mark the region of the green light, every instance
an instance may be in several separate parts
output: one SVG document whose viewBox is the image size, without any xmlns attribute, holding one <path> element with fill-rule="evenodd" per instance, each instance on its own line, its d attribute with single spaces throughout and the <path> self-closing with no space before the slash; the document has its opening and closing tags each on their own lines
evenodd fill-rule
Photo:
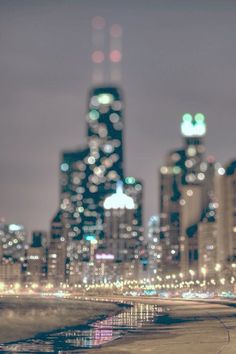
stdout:
<svg viewBox="0 0 236 354">
<path fill-rule="evenodd" d="M 103 104 L 106 105 L 110 104 L 113 100 L 113 98 L 114 100 L 113 95 L 109 94 L 104 94 L 106 93 L 102 94 L 101 94 L 97 96 L 97 100 L 99 104 Z"/>
<path fill-rule="evenodd" d="M 202 123 L 205 122 L 205 116 L 201 113 L 196 113 L 194 119 L 195 117 L 195 121 L 198 123 Z"/>
<path fill-rule="evenodd" d="M 97 120 L 99 117 L 99 112 L 96 110 L 91 110 L 89 113 L 89 118 L 92 120 Z"/>
<path fill-rule="evenodd" d="M 94 235 L 85 235 L 85 239 L 88 241 L 94 241 L 96 238 L 96 236 Z"/>
<path fill-rule="evenodd" d="M 61 169 L 61 171 L 65 172 L 69 170 L 69 165 L 66 163 L 62 163 L 60 167 Z"/>
<path fill-rule="evenodd" d="M 128 184 L 134 184 L 136 181 L 134 177 L 126 177 L 125 179 L 125 183 Z"/>
<path fill-rule="evenodd" d="M 191 114 L 187 113 L 185 113 L 182 118 L 184 122 L 192 122 L 193 117 L 192 116 Z"/>
<path fill-rule="evenodd" d="M 175 166 L 174 168 L 173 166 L 173 173 L 175 174 L 179 174 L 181 172 L 181 168 L 179 166 Z"/>
<path fill-rule="evenodd" d="M 206 127 L 205 116 L 201 113 L 196 113 L 194 116 L 194 120 L 192 115 L 188 113 L 185 113 L 182 118 L 181 127 L 181 131 L 184 136 L 189 137 L 200 136 L 204 136 L 206 132 Z"/>
</svg>

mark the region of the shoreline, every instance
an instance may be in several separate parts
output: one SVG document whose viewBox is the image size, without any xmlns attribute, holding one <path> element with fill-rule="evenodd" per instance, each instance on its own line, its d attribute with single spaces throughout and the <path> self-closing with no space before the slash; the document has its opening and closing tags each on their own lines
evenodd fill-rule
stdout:
<svg viewBox="0 0 236 354">
<path fill-rule="evenodd" d="M 63 330 L 81 326 L 85 327 L 91 325 L 91 323 L 104 319 L 109 316 L 118 314 L 122 309 L 122 304 L 102 301 L 74 299 L 43 298 L 39 297 L 20 296 L 14 297 L 2 296 L 0 299 L 0 315 L 1 319 L 0 328 L 0 344 L 13 344 L 21 340 L 28 339 L 42 335 L 47 332 L 55 332 L 59 330 Z"/>
<path fill-rule="evenodd" d="M 222 353 L 223 348 L 225 354 L 235 354 L 236 338 L 236 308 L 229 303 L 215 302 L 174 300 L 159 300 L 143 299 L 142 303 L 151 303 L 162 306 L 166 306 L 167 311 L 163 311 L 161 315 L 156 317 L 153 323 L 147 323 L 141 328 L 133 331 L 129 331 L 126 335 L 112 342 L 105 344 L 99 349 L 94 349 L 84 352 L 90 354 L 137 354 L 137 352 L 148 354 L 164 354 L 183 353 L 189 354 L 210 353 L 208 354 Z"/>
</svg>

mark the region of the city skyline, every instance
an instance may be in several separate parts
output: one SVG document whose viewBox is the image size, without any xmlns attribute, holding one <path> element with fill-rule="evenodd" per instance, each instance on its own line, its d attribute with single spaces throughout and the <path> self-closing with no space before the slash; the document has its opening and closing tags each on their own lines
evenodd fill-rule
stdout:
<svg viewBox="0 0 236 354">
<path fill-rule="evenodd" d="M 235 103 L 236 81 L 235 60 L 236 0 L 230 0 L 85 0 L 1 0 L 0 5 L 0 141 L 1 151 L 0 186 L 0 352 L 69 353 L 147 353 L 235 353 L 236 340 L 236 196 Z"/>
<path fill-rule="evenodd" d="M 0 211 L 0 217 L 6 217 L 6 221 L 23 223 L 29 229 L 49 229 L 48 225 L 58 203 L 59 184 L 58 179 L 59 155 L 63 150 L 77 148 L 85 143 L 85 134 L 86 94 L 91 85 L 90 78 L 91 65 L 89 58 L 92 50 L 90 25 L 92 17 L 98 13 L 88 5 L 82 5 L 83 20 L 80 12 L 73 14 L 73 10 L 78 8 L 73 4 L 68 7 L 52 2 L 47 6 L 43 1 L 40 5 L 34 6 L 25 1 L 29 10 L 25 15 L 27 19 L 25 23 L 21 22 L 21 16 L 24 12 L 24 8 L 15 5 L 14 13 L 10 12 L 12 6 L 1 3 L 3 17 L 0 26 L 3 33 L 2 41 L 3 59 L 0 64 L 2 69 L 8 67 L 9 73 L 3 73 L 4 78 L 1 85 L 1 94 L 2 120 L 1 139 L 3 146 L 1 177 L 1 185 L 2 201 Z M 233 145 L 236 122 L 234 116 L 235 73 L 229 70 L 233 67 L 234 49 L 233 29 L 236 6 L 230 2 L 221 13 L 220 3 L 216 2 L 215 9 L 203 8 L 200 3 L 200 9 L 194 8 L 181 1 L 182 6 L 186 5 L 187 18 L 175 8 L 165 10 L 164 1 L 154 7 L 154 16 L 147 8 L 146 13 L 141 3 L 137 6 L 138 19 L 122 16 L 119 8 L 114 16 L 105 7 L 106 0 L 102 4 L 99 14 L 109 19 L 109 24 L 120 23 L 124 31 L 122 68 L 123 76 L 121 84 L 124 91 L 125 103 L 126 130 L 125 143 L 127 153 L 126 174 L 139 176 L 144 182 L 146 222 L 148 217 L 158 212 L 158 170 L 170 146 L 178 148 L 181 137 L 179 126 L 181 117 L 184 112 L 203 112 L 206 116 L 208 128 L 207 139 L 207 150 L 223 164 L 235 157 Z M 188 53 L 181 51 L 181 42 L 174 43 L 180 35 L 189 49 Z M 39 27 L 30 35 L 35 20 Z M 152 32 L 151 43 L 145 44 L 145 40 Z M 131 52 L 128 47 L 130 42 L 134 43 Z M 139 23 L 147 24 L 140 31 Z M 55 37 L 56 41 L 52 47 L 50 40 Z M 149 53 L 144 56 L 141 52 L 148 49 Z M 201 27 L 197 17 L 201 13 Z M 145 37 L 140 48 L 140 42 L 141 36 Z M 39 42 L 34 47 L 34 38 Z M 54 9 L 57 19 L 52 16 Z M 44 23 L 45 29 L 37 21 Z M 40 38 L 44 44 L 40 47 Z M 49 40 L 45 40 L 49 32 Z M 82 60 L 81 68 L 78 60 Z M 12 26 L 9 32 L 9 22 Z M 150 71 L 150 65 L 155 66 Z M 59 56 L 56 62 L 57 51 Z"/>
</svg>

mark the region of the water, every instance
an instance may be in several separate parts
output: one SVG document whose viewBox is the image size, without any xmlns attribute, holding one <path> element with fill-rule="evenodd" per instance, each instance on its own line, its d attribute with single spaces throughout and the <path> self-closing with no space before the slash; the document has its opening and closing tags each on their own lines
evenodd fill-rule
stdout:
<svg viewBox="0 0 236 354">
<path fill-rule="evenodd" d="M 85 350 L 92 348 L 100 347 L 104 344 L 112 341 L 124 335 L 128 331 L 140 328 L 146 323 L 154 321 L 154 318 L 163 310 L 159 306 L 148 304 L 137 303 L 130 307 L 126 308 L 120 313 L 116 315 L 108 317 L 105 319 L 96 321 L 89 325 L 73 327 L 46 333 L 38 335 L 32 338 L 0 346 L 1 353 L 58 353 L 62 354 L 75 353 L 79 353 Z"/>
</svg>

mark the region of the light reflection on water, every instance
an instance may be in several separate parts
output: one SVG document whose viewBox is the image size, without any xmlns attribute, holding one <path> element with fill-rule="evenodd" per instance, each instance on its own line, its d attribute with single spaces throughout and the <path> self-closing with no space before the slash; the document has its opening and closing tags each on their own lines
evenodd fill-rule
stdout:
<svg viewBox="0 0 236 354">
<path fill-rule="evenodd" d="M 126 308 L 121 313 L 107 318 L 103 320 L 99 320 L 88 326 L 79 326 L 71 328 L 42 334 L 30 339 L 18 341 L 10 344 L 0 345 L 0 349 L 1 353 L 71 353 L 80 352 L 80 349 L 86 349 L 98 347 L 102 345 L 118 338 L 125 334 L 128 330 L 142 327 L 144 323 L 151 322 L 157 314 L 163 310 L 156 305 L 146 304 L 134 304 L 134 307 Z"/>
</svg>

